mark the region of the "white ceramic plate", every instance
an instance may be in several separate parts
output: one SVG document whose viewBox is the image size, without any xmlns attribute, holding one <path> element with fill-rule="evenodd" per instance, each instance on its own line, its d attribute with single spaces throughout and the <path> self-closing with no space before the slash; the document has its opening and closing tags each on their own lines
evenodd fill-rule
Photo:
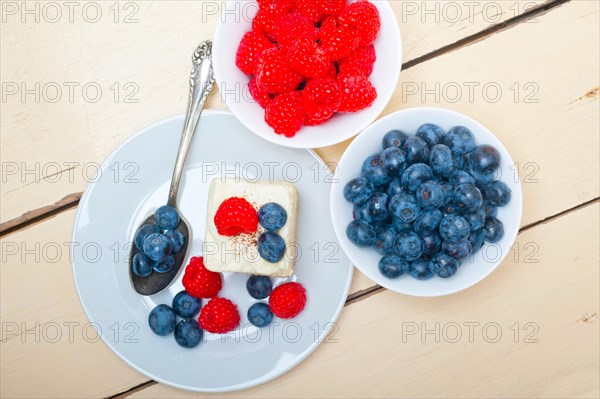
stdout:
<svg viewBox="0 0 600 399">
<path fill-rule="evenodd" d="M 223 5 L 214 38 L 213 57 L 215 75 L 222 98 L 227 104 L 229 108 L 242 123 L 259 136 L 276 144 L 296 148 L 318 148 L 339 143 L 357 134 L 375 120 L 390 100 L 396 87 L 402 65 L 402 43 L 397 21 L 392 9 L 387 1 L 373 1 L 379 12 L 381 20 L 381 29 L 374 44 L 377 57 L 370 79 L 378 94 L 377 98 L 371 106 L 364 110 L 354 113 L 337 114 L 325 124 L 318 126 L 304 126 L 292 139 L 274 133 L 272 128 L 264 122 L 264 111 L 252 98 L 247 89 L 249 78 L 235 66 L 235 57 L 239 43 L 245 33 L 251 30 L 251 22 L 257 10 L 256 1 L 231 0 Z"/>
<path fill-rule="evenodd" d="M 522 192 L 518 177 L 513 167 L 514 163 L 507 150 L 494 134 L 478 122 L 457 112 L 436 108 L 412 108 L 393 113 L 379 120 L 364 131 L 351 143 L 341 158 L 335 181 L 332 187 L 330 202 L 332 218 L 337 237 L 343 249 L 357 268 L 375 282 L 393 291 L 416 296 L 439 296 L 454 293 L 465 289 L 482 280 L 495 269 L 509 252 L 518 232 L 522 213 Z M 396 279 L 388 279 L 379 272 L 378 263 L 381 256 L 374 248 L 360 248 L 351 243 L 346 234 L 346 227 L 352 220 L 352 204 L 346 201 L 343 195 L 344 185 L 353 178 L 360 176 L 362 163 L 369 156 L 382 150 L 382 137 L 390 130 L 399 129 L 412 136 L 423 123 L 435 123 L 446 131 L 453 126 L 461 125 L 470 129 L 473 133 L 477 144 L 490 144 L 497 148 L 501 155 L 500 171 L 497 178 L 507 184 L 512 192 L 511 202 L 506 206 L 498 208 L 498 219 L 504 223 L 505 234 L 502 240 L 495 244 L 487 244 L 469 260 L 462 261 L 461 266 L 455 275 L 448 279 L 434 278 L 424 281 L 417 280 L 408 275 L 404 275 Z"/>
<path fill-rule="evenodd" d="M 285 322 L 276 318 L 270 328 L 256 329 L 247 322 L 246 311 L 254 301 L 245 290 L 246 275 L 223 274 L 224 287 L 220 294 L 237 303 L 242 319 L 240 329 L 227 335 L 206 334 L 205 341 L 195 348 L 188 350 L 177 345 L 172 334 L 164 337 L 153 335 L 147 324 L 148 313 L 156 304 L 170 304 L 174 295 L 182 289 L 181 272 L 175 283 L 163 292 L 149 297 L 139 296 L 130 285 L 127 262 L 130 242 L 136 228 L 148 213 L 165 203 L 183 121 L 182 115 L 148 127 L 125 142 L 103 163 L 99 179 L 88 187 L 82 198 L 75 223 L 73 241 L 80 244 L 72 251 L 74 276 L 81 301 L 91 322 L 95 323 L 108 346 L 127 363 L 152 379 L 183 389 L 211 392 L 237 390 L 263 383 L 285 372 L 303 360 L 325 337 L 343 307 L 352 276 L 352 266 L 338 246 L 330 219 L 327 204 L 330 187 L 328 171 L 313 152 L 279 147 L 252 135 L 229 113 L 204 111 L 190 150 L 179 195 L 179 209 L 190 224 L 193 239 L 187 257 L 201 255 L 205 226 L 208 185 L 212 178 L 228 174 L 253 179 L 284 179 L 295 183 L 299 193 L 298 242 L 301 252 L 293 279 L 306 286 L 308 297 L 306 308 L 298 317 Z"/>
</svg>

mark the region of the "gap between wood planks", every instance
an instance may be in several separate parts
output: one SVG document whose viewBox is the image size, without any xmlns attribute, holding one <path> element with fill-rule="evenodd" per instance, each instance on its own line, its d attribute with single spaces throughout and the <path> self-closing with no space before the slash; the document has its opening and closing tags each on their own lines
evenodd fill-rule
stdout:
<svg viewBox="0 0 600 399">
<path fill-rule="evenodd" d="M 494 34 L 503 31 L 531 18 L 542 15 L 551 10 L 571 0 L 550 0 L 532 8 L 520 15 L 508 19 L 500 23 L 493 25 L 486 29 L 418 57 L 403 64 L 402 70 L 405 70 L 434 58 L 488 38 Z M 66 195 L 54 204 L 32 210 L 25 213 L 19 217 L 0 223 L 0 237 L 4 236 L 55 216 L 60 213 L 75 207 L 79 204 L 82 194 L 82 192 Z"/>
</svg>

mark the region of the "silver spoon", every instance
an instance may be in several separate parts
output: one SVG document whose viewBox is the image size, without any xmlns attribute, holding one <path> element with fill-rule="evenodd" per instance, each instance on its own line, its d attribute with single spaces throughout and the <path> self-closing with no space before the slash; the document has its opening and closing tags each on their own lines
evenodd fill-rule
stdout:
<svg viewBox="0 0 600 399">
<path fill-rule="evenodd" d="M 187 109 L 182 136 L 176 160 L 171 182 L 167 204 L 177 209 L 177 194 L 187 154 L 203 108 L 214 83 L 214 79 L 211 55 L 212 55 L 212 42 L 208 40 L 201 43 L 195 50 L 192 57 L 193 67 L 189 81 L 190 90 Z M 167 288 L 178 274 L 185 259 L 190 237 L 188 224 L 178 210 L 181 219 L 177 228 L 185 238 L 184 246 L 175 255 L 175 264 L 171 270 L 165 273 L 153 272 L 149 277 L 140 277 L 133 273 L 133 258 L 139 250 L 133 244 L 129 259 L 129 272 L 132 285 L 136 292 L 143 295 L 153 295 Z M 142 223 L 140 227 L 145 224 L 156 224 L 155 215 L 151 214 Z"/>
</svg>

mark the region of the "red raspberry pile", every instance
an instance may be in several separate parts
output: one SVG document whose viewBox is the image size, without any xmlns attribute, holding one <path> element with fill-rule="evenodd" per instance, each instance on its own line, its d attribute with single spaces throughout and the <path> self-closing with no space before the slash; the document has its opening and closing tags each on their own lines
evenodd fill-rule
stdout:
<svg viewBox="0 0 600 399">
<path fill-rule="evenodd" d="M 236 56 L 236 64 L 241 71 L 250 76 L 249 92 L 258 104 L 265 109 L 265 121 L 278 133 L 292 138 L 303 125 L 319 125 L 327 121 L 337 112 L 355 112 L 371 106 L 378 94 L 368 78 L 372 71 L 376 57 L 375 50 L 372 44 L 379 32 L 380 20 L 377 8 L 367 0 L 360 0 L 348 5 L 346 0 L 258 0 L 259 9 L 252 23 L 252 30 L 244 35 L 239 45 Z"/>
</svg>

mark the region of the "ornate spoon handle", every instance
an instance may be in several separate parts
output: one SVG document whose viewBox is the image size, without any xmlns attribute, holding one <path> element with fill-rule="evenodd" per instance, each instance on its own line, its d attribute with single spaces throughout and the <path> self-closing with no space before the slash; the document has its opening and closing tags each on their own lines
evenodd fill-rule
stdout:
<svg viewBox="0 0 600 399">
<path fill-rule="evenodd" d="M 186 115 L 183 131 L 172 177 L 168 200 L 167 204 L 176 207 L 178 190 L 189 147 L 200 117 L 208 96 L 214 83 L 214 77 L 212 63 L 212 41 L 208 40 L 203 42 L 197 47 L 192 56 L 193 68 L 189 80 L 189 86 L 190 90 Z"/>
</svg>

